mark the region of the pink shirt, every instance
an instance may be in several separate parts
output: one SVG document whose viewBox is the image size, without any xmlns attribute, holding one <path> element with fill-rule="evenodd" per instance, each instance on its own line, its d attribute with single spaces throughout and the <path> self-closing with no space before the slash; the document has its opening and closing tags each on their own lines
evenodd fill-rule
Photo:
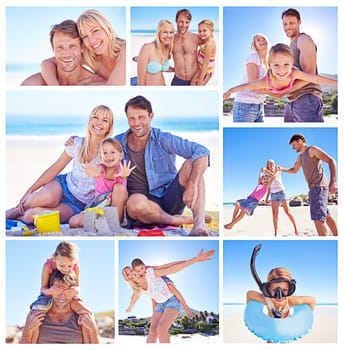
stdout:
<svg viewBox="0 0 344 350">
<path fill-rule="evenodd" d="M 290 80 L 288 86 L 285 87 L 280 89 L 275 88 L 272 84 L 272 80 L 271 79 L 269 71 L 268 74 L 266 76 L 266 81 L 270 89 L 273 93 L 286 93 L 292 89 L 295 79 L 294 80 L 293 72 L 291 72 L 290 76 Z"/>
<path fill-rule="evenodd" d="M 250 197 L 257 200 L 258 201 L 260 201 L 266 193 L 267 189 L 267 186 L 263 184 L 258 184 L 253 191 L 249 196 Z"/>
<path fill-rule="evenodd" d="M 121 184 L 125 186 L 126 186 L 127 182 L 126 179 L 121 179 L 123 178 L 116 176 L 113 180 L 105 179 L 104 174 L 105 176 L 105 169 L 104 165 L 101 164 L 102 170 L 102 175 L 99 177 L 95 179 L 95 190 L 96 196 L 107 192 L 112 191 L 115 184 Z M 116 174 L 118 173 L 119 169 L 119 165 L 117 165 L 116 170 Z"/>
</svg>

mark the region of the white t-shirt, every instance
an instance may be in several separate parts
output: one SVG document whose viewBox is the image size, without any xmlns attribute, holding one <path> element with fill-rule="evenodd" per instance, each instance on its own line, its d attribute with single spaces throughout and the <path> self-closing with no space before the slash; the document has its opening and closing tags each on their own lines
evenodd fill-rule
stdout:
<svg viewBox="0 0 344 350">
<path fill-rule="evenodd" d="M 281 175 L 281 173 L 279 172 L 276 177 L 271 184 L 270 189 L 270 193 L 277 193 L 281 191 L 284 191 L 285 188 L 282 182 Z"/>
<path fill-rule="evenodd" d="M 86 204 L 87 204 L 93 200 L 95 196 L 95 181 L 93 177 L 88 176 L 85 170 L 85 164 L 80 163 L 78 159 L 81 147 L 84 141 L 84 137 L 75 137 L 74 140 L 73 145 L 64 147 L 67 154 L 73 158 L 72 170 L 68 173 L 66 179 L 68 187 L 70 191 L 77 199 Z M 100 162 L 98 158 L 93 159 L 89 164 L 97 165 Z"/>
<path fill-rule="evenodd" d="M 263 103 L 265 99 L 265 95 L 263 94 L 258 93 L 251 90 L 246 90 L 248 91 L 244 91 L 236 93 L 235 102 L 247 103 L 258 104 Z M 258 67 L 258 78 L 260 79 L 266 76 L 267 68 L 261 64 L 260 59 L 258 54 L 254 52 L 249 55 L 246 59 L 245 64 L 244 74 L 243 76 L 242 83 L 246 83 L 248 82 L 248 78 L 246 66 L 248 63 L 252 63 L 257 65 Z"/>
<path fill-rule="evenodd" d="M 161 277 L 157 277 L 154 272 L 154 268 L 147 268 L 146 270 L 146 274 L 147 286 L 148 284 L 147 290 L 143 290 L 143 293 L 147 294 L 149 296 L 158 303 L 162 303 L 166 301 L 172 297 L 173 295 L 168 288 L 167 284 L 166 283 Z"/>
</svg>

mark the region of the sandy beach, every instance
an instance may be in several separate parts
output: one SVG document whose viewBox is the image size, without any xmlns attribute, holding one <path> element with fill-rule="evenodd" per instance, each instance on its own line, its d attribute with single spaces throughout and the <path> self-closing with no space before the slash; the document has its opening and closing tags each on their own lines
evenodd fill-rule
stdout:
<svg viewBox="0 0 344 350">
<path fill-rule="evenodd" d="M 238 237 L 247 236 L 261 236 L 274 237 L 274 233 L 271 208 L 270 206 L 258 206 L 255 210 L 253 216 L 246 216 L 230 230 L 224 229 L 223 228 L 224 236 Z M 306 236 L 317 236 L 314 224 L 310 218 L 310 208 L 307 206 L 302 206 L 298 207 L 291 207 L 290 209 L 295 218 L 299 233 L 301 237 Z M 288 237 L 295 238 L 292 225 L 290 221 L 284 212 L 283 208 L 281 206 L 279 213 L 279 228 L 278 237 Z M 223 209 L 223 224 L 226 224 L 232 220 L 232 214 L 235 206 L 225 206 Z M 329 209 L 332 216 L 337 220 L 337 215 L 338 209 L 337 205 L 329 205 Z"/>
<path fill-rule="evenodd" d="M 337 343 L 337 307 L 328 307 L 320 306 L 314 310 L 314 323 L 310 332 L 302 338 L 293 343 Z M 244 307 L 236 307 L 233 311 L 233 306 L 230 311 L 227 306 L 226 309 L 223 322 L 223 340 L 226 344 L 227 342 L 236 343 L 266 343 L 265 341 L 257 337 L 248 330 L 245 325 L 243 319 L 243 311 Z"/>
<path fill-rule="evenodd" d="M 182 334 L 178 335 L 170 336 L 170 340 L 171 344 L 194 344 L 196 345 L 197 343 L 202 344 L 215 344 L 219 342 L 219 336 L 207 336 L 199 334 Z M 127 336 L 121 335 L 116 338 L 116 343 L 130 344 L 135 343 L 145 343 L 147 337 L 145 336 Z"/>
</svg>

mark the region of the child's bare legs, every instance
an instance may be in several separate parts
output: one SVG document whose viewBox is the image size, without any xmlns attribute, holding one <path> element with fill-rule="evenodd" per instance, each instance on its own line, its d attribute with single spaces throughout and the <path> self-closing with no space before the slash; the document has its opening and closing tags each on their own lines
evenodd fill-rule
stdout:
<svg viewBox="0 0 344 350">
<path fill-rule="evenodd" d="M 241 208 L 239 203 L 237 201 L 236 205 L 235 209 L 234 209 L 232 217 L 232 221 L 224 226 L 225 229 L 232 229 L 235 224 L 241 220 L 242 220 L 246 213 L 246 210 L 244 209 L 239 210 Z"/>
<path fill-rule="evenodd" d="M 293 215 L 291 212 L 287 202 L 286 201 L 282 201 L 282 205 L 285 212 L 291 222 L 293 226 L 295 235 L 298 235 L 298 232 L 294 216 Z M 277 232 L 276 230 L 275 234 L 275 236 Z"/>
<path fill-rule="evenodd" d="M 85 314 L 92 314 L 92 311 L 84 304 L 82 300 L 77 298 L 73 298 L 71 302 L 71 309 L 79 316 Z"/>
<path fill-rule="evenodd" d="M 185 311 L 188 318 L 192 319 L 193 315 L 183 296 L 175 286 L 173 283 L 167 283 L 167 285 L 169 289 L 175 296 L 182 305 L 183 306 Z"/>
<path fill-rule="evenodd" d="M 80 213 L 75 215 L 70 218 L 69 223 L 70 228 L 76 228 L 83 227 L 84 225 L 84 213 Z"/>
</svg>

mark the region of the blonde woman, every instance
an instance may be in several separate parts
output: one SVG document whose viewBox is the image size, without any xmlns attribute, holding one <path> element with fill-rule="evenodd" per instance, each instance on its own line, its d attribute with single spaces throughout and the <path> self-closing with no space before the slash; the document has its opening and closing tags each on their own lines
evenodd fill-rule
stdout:
<svg viewBox="0 0 344 350">
<path fill-rule="evenodd" d="M 161 20 L 157 26 L 156 37 L 154 41 L 143 45 L 137 59 L 137 65 L 138 85 L 165 85 L 165 80 L 163 72 L 173 72 L 174 70 L 170 66 L 170 60 L 172 53 L 174 33 L 173 23 L 168 20 Z"/>
<path fill-rule="evenodd" d="M 96 74 L 104 80 L 106 85 L 125 85 L 126 81 L 126 41 L 118 37 L 110 22 L 104 16 L 101 12 L 91 9 L 82 13 L 77 20 L 77 28 L 83 44 L 83 49 L 82 66 L 92 72 Z M 56 62 L 54 58 L 50 58 L 43 61 L 41 67 L 43 78 L 47 85 L 59 85 L 56 74 Z"/>
<path fill-rule="evenodd" d="M 103 105 L 99 105 L 92 110 L 88 120 L 86 133 L 86 137 L 75 137 L 72 145 L 66 146 L 64 150 L 57 160 L 46 170 L 43 173 L 25 193 L 17 206 L 6 211 L 6 218 L 19 220 L 31 225 L 34 221 L 33 216 L 45 210 L 60 210 L 60 223 L 67 223 L 72 216 L 81 212 L 90 201 L 94 199 L 95 194 L 94 179 L 87 175 L 85 164 L 99 164 L 98 152 L 99 146 L 103 140 L 112 134 L 114 122 L 113 114 L 110 108 Z M 62 170 L 73 160 L 72 170 L 65 174 L 61 174 Z"/>
<path fill-rule="evenodd" d="M 268 55 L 270 47 L 270 43 L 265 35 L 259 33 L 254 36 L 251 46 L 251 52 L 245 60 L 245 67 L 242 82 L 245 83 L 262 78 L 266 75 L 268 68 Z M 233 110 L 233 122 L 263 122 L 264 112 L 264 107 L 265 95 L 251 90 L 243 91 L 237 94 L 234 101 Z M 224 101 L 229 97 L 228 91 L 224 95 Z"/>
</svg>

